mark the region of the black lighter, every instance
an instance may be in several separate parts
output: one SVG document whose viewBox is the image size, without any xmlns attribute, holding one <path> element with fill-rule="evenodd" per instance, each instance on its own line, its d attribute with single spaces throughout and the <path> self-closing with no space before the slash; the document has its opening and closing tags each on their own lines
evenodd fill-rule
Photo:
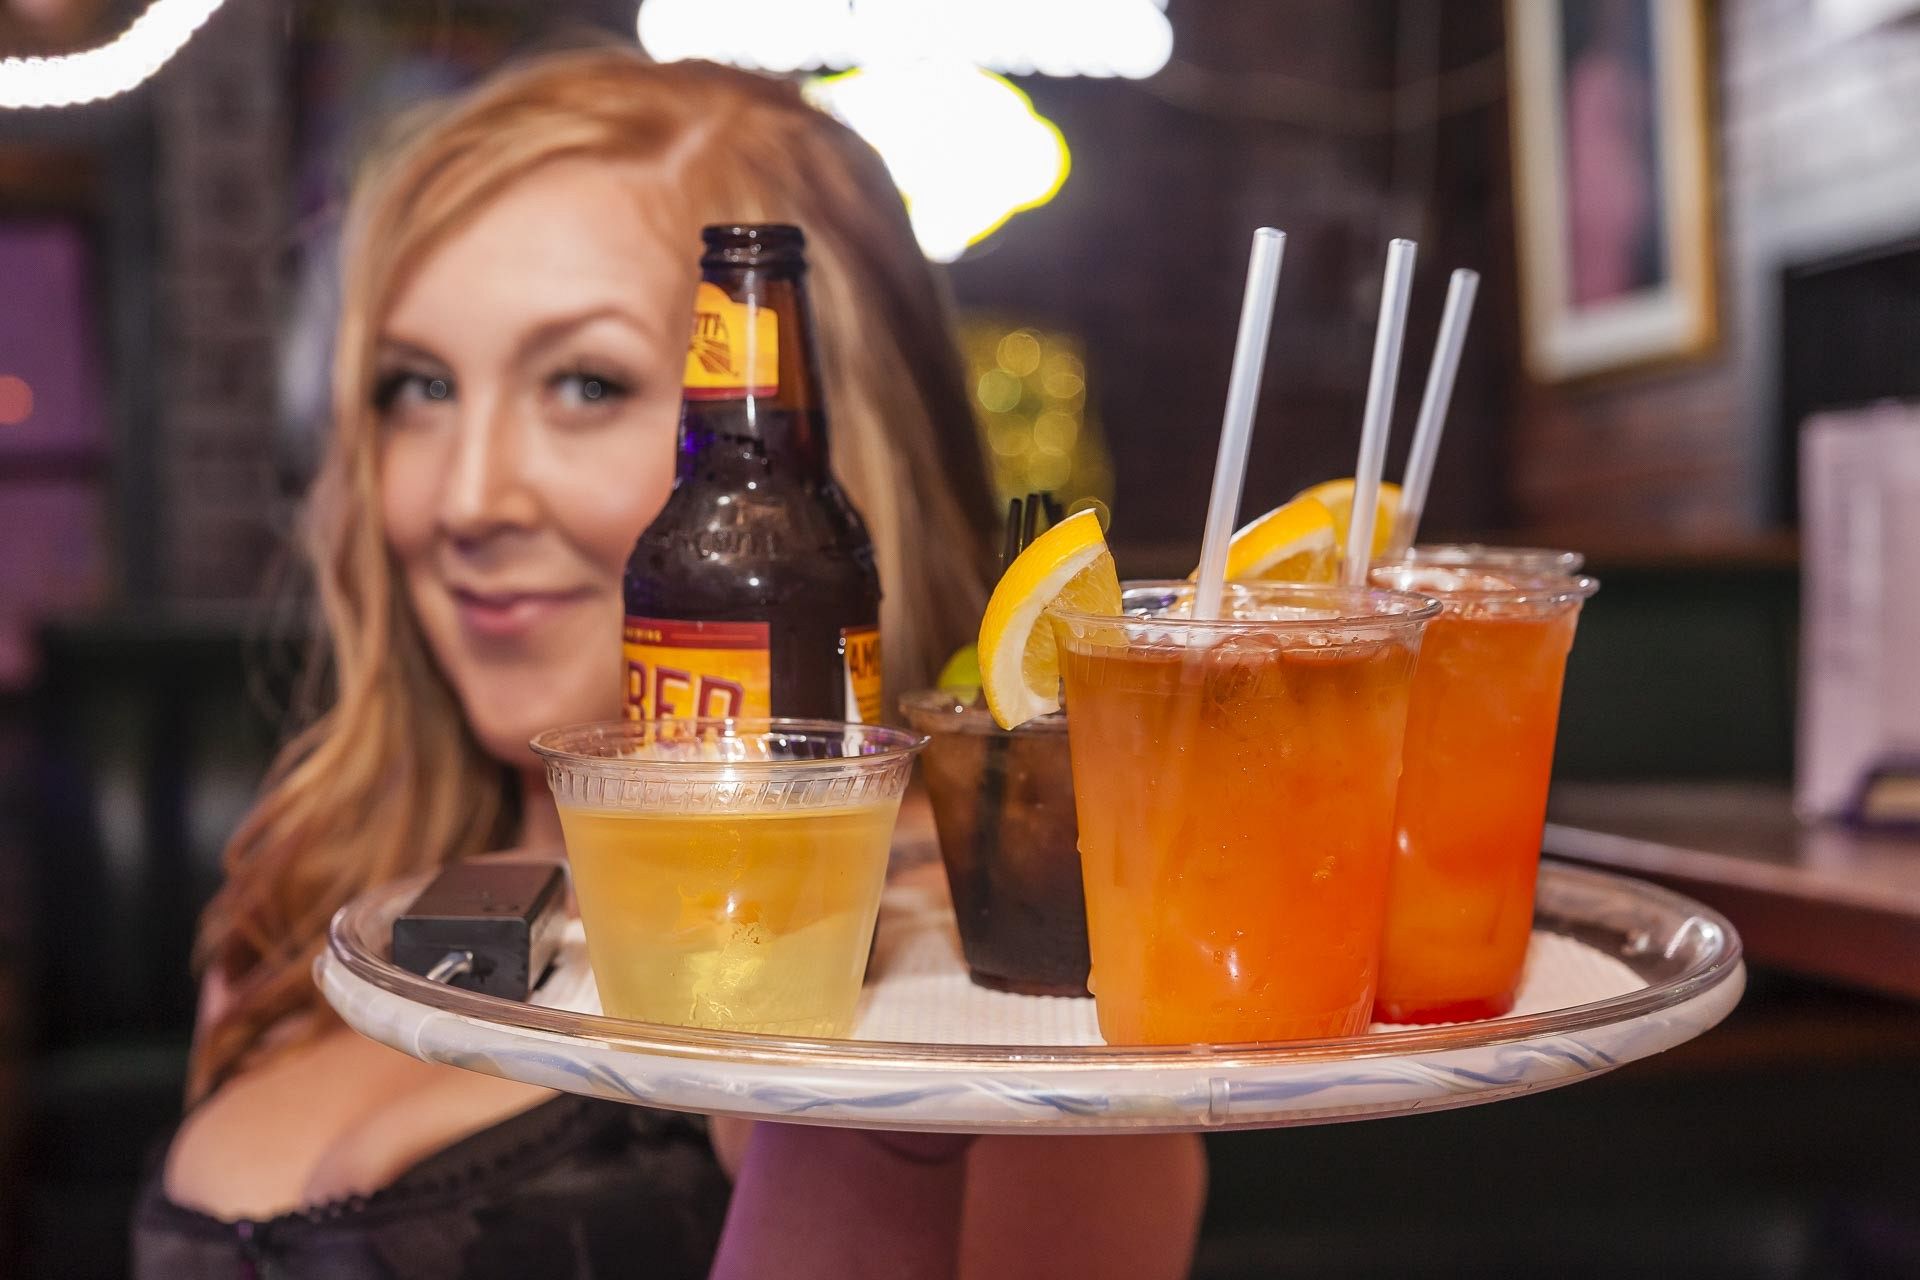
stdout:
<svg viewBox="0 0 1920 1280">
<path fill-rule="evenodd" d="M 559 863 L 467 860 L 446 866 L 393 924 L 392 959 L 401 968 L 457 987 L 509 999 L 526 1000 L 556 952 L 564 916 L 564 871 Z"/>
</svg>

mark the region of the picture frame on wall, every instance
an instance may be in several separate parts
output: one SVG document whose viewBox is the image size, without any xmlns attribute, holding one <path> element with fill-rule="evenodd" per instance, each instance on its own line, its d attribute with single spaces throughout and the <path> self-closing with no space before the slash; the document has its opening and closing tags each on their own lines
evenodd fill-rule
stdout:
<svg viewBox="0 0 1920 1280">
<path fill-rule="evenodd" d="M 1509 0 L 1507 13 L 1513 177 L 1524 352 L 1529 373 L 1543 383 L 1583 379 L 1704 356 L 1718 345 L 1707 31 L 1704 0 Z"/>
</svg>

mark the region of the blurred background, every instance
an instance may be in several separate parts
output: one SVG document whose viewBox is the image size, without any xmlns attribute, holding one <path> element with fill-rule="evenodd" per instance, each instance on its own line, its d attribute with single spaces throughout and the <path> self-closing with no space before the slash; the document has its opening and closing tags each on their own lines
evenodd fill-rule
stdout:
<svg viewBox="0 0 1920 1280">
<path fill-rule="evenodd" d="M 1184 574 L 1196 558 L 1250 229 L 1265 222 L 1291 234 L 1243 512 L 1351 470 L 1387 239 L 1417 239 L 1420 266 L 1389 477 L 1399 473 L 1449 270 L 1472 266 L 1484 279 L 1422 535 L 1578 547 L 1602 581 L 1569 670 L 1548 851 L 1676 883 L 1733 916 L 1755 962 L 1749 998 L 1728 1024 L 1688 1048 L 1580 1088 L 1498 1107 L 1374 1124 L 1220 1137 L 1199 1274 L 1920 1275 L 1920 843 L 1859 824 L 1917 818 L 1906 784 L 1920 754 L 1920 625 L 1896 589 L 1919 564 L 1920 303 L 1920 3 L 1882 0 L 1034 0 L 1024 5 L 923 2 L 911 21 L 956 23 L 937 77 L 859 44 L 858 3 L 706 0 L 0 0 L 0 958 L 0 1276 L 109 1277 L 124 1273 L 127 1211 L 138 1174 L 177 1120 L 194 997 L 188 946 L 225 842 L 277 744 L 302 635 L 286 539 L 321 433 L 333 247 L 346 182 L 369 135 L 396 109 L 468 82 L 519 52 L 600 37 L 820 79 L 814 101 L 868 134 L 908 193 L 928 256 L 948 262 L 986 455 L 1005 494 L 1041 487 L 1109 501 L 1122 576 Z"/>
</svg>

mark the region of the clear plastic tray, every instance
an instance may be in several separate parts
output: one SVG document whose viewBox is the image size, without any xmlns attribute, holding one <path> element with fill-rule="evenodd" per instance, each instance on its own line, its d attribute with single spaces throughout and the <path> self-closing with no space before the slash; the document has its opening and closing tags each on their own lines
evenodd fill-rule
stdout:
<svg viewBox="0 0 1920 1280">
<path fill-rule="evenodd" d="M 328 1000 L 354 1028 L 409 1055 L 560 1090 L 648 1106 L 744 1117 L 875 1128 L 1027 1133 L 1228 1129 L 1331 1122 L 1477 1104 L 1575 1082 L 1678 1045 L 1721 1021 L 1745 987 L 1738 936 L 1720 915 L 1684 897 L 1639 881 L 1548 862 L 1542 868 L 1527 974 L 1514 1012 L 1503 1018 L 1420 1028 L 1378 1027 L 1353 1038 L 1281 1044 L 1107 1046 L 1098 1042 L 1090 1000 L 1014 996 L 973 987 L 966 978 L 937 866 L 917 867 L 889 886 L 874 963 L 852 1040 L 802 1040 L 640 1023 L 601 1016 L 577 930 L 532 1003 L 503 1000 L 433 983 L 393 966 L 387 948 L 392 922 L 423 882 L 397 882 L 351 904 L 337 914 L 315 974 Z"/>
</svg>

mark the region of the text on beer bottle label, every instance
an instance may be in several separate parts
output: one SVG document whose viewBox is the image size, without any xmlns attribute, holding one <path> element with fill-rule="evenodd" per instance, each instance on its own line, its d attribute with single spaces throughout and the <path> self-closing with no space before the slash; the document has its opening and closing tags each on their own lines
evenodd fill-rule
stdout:
<svg viewBox="0 0 1920 1280">
<path fill-rule="evenodd" d="M 882 675 L 879 632 L 876 627 L 842 629 L 840 645 L 845 681 L 846 718 L 849 722 L 870 724 L 879 723 L 882 717 Z"/>
<path fill-rule="evenodd" d="M 766 622 L 707 622 L 626 616 L 623 631 L 624 674 L 623 705 L 627 719 L 763 718 L 771 715 L 770 628 Z"/>
<path fill-rule="evenodd" d="M 717 400 L 776 395 L 779 387 L 779 340 L 777 311 L 751 302 L 734 301 L 721 287 L 707 280 L 699 284 L 684 373 L 683 394 L 689 400 Z"/>
</svg>

